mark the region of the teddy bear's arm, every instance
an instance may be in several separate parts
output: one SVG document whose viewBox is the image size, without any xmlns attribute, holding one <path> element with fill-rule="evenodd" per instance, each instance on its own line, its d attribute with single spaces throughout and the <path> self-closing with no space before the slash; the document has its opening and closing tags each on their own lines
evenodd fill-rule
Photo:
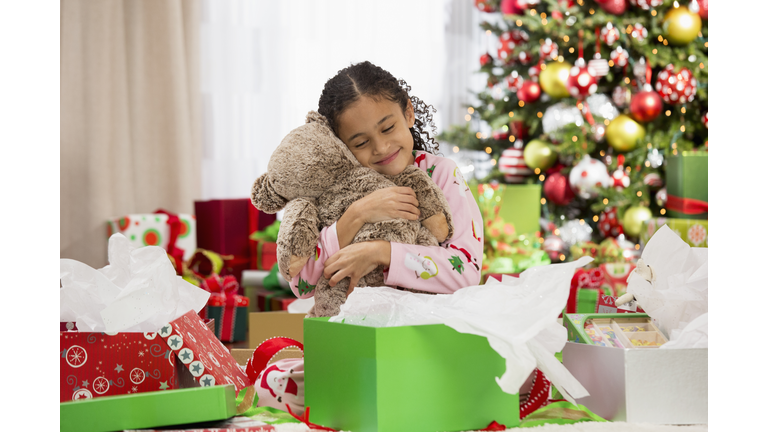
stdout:
<svg viewBox="0 0 768 432">
<path fill-rule="evenodd" d="M 278 268 L 282 276 L 289 281 L 300 272 L 310 257 L 314 256 L 319 239 L 318 220 L 318 211 L 313 199 L 297 198 L 288 202 L 284 210 L 277 241 L 277 250 Z"/>
<path fill-rule="evenodd" d="M 452 237 L 453 233 L 452 217 L 449 205 L 441 189 L 430 179 L 428 175 L 416 166 L 410 165 L 398 175 L 390 177 L 393 182 L 399 186 L 407 186 L 414 190 L 419 204 L 421 224 L 426 227 L 437 239 L 441 243 L 447 239 Z"/>
</svg>

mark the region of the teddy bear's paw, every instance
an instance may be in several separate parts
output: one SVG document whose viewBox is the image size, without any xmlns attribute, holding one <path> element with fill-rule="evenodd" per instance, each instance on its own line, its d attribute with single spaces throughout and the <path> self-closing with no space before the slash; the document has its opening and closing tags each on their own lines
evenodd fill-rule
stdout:
<svg viewBox="0 0 768 432">
<path fill-rule="evenodd" d="M 444 214 L 438 213 L 422 221 L 422 225 L 426 227 L 435 237 L 440 243 L 444 242 L 449 235 L 449 228 L 447 220 Z"/>
</svg>

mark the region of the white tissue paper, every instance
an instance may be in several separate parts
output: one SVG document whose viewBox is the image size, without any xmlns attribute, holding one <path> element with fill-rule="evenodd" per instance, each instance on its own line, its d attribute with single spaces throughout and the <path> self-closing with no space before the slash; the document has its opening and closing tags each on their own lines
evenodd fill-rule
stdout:
<svg viewBox="0 0 768 432">
<path fill-rule="evenodd" d="M 75 260 L 60 259 L 60 322 L 75 322 L 79 331 L 94 332 L 155 332 L 165 324 L 177 318 L 192 309 L 198 312 L 206 305 L 210 293 L 189 283 L 177 275 L 164 249 L 155 245 L 135 249 L 131 247 L 127 238 L 119 233 L 110 236 L 108 247 L 108 259 L 110 264 L 98 270 Z"/>
<path fill-rule="evenodd" d="M 419 294 L 382 287 L 355 289 L 342 306 L 339 314 L 328 321 L 376 327 L 435 324 L 444 324 L 460 332 L 487 337 L 490 346 L 506 360 L 506 372 L 496 380 L 503 392 L 515 394 L 535 368 L 539 368 L 571 403 L 590 394 L 555 357 L 555 353 L 562 350 L 567 339 L 567 331 L 557 320 L 567 301 L 574 271 L 592 261 L 591 257 L 583 257 L 575 262 L 554 264 L 530 268 L 520 274 L 519 278 L 504 276 L 501 282 L 491 279 L 488 284 L 463 288 L 450 295 Z"/>
<path fill-rule="evenodd" d="M 662 348 L 693 348 L 706 347 L 708 329 L 706 315 L 701 321 L 696 319 L 708 313 L 708 248 L 692 248 L 668 227 L 664 224 L 651 238 L 646 245 L 636 268 L 628 277 L 627 292 L 633 295 L 637 302 L 654 321 L 662 332 L 670 341 Z"/>
</svg>

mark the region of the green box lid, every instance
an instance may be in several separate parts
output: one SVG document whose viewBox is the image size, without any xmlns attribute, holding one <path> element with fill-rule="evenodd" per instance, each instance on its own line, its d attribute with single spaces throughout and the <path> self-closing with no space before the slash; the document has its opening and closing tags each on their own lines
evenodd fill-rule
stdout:
<svg viewBox="0 0 768 432">
<path fill-rule="evenodd" d="M 139 393 L 128 395 L 110 396 L 60 403 L 60 432 L 103 432 L 130 429 L 140 429 L 226 419 L 236 414 L 236 398 L 234 385 L 219 385 L 217 386 Z"/>
<path fill-rule="evenodd" d="M 519 395 L 503 393 L 495 380 L 505 372 L 505 360 L 491 348 L 486 337 L 461 333 L 444 325 L 430 325 L 378 328 L 328 322 L 326 318 L 304 319 L 305 387 L 305 404 L 311 408 L 310 422 L 340 430 L 359 431 L 457 431 L 482 429 L 494 421 L 512 428 L 519 424 Z"/>
</svg>

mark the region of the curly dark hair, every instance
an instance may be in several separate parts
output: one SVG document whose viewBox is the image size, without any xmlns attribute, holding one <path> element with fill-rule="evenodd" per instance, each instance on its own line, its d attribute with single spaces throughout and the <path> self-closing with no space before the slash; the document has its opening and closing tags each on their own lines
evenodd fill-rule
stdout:
<svg viewBox="0 0 768 432">
<path fill-rule="evenodd" d="M 439 150 L 439 145 L 426 129 L 428 125 L 433 135 L 437 133 L 431 114 L 437 111 L 432 105 L 428 105 L 415 96 L 408 95 L 411 88 L 403 79 L 398 80 L 389 72 L 365 60 L 365 62 L 354 64 L 338 72 L 336 76 L 328 80 L 325 85 L 318 103 L 318 112 L 328 120 L 334 132 L 338 135 L 337 122 L 339 117 L 348 106 L 356 101 L 362 96 L 377 98 L 382 96 L 399 105 L 404 114 L 407 108 L 407 102 L 409 98 L 414 108 L 415 122 L 410 131 L 414 141 L 414 149 L 425 151 L 434 154 Z"/>
</svg>

